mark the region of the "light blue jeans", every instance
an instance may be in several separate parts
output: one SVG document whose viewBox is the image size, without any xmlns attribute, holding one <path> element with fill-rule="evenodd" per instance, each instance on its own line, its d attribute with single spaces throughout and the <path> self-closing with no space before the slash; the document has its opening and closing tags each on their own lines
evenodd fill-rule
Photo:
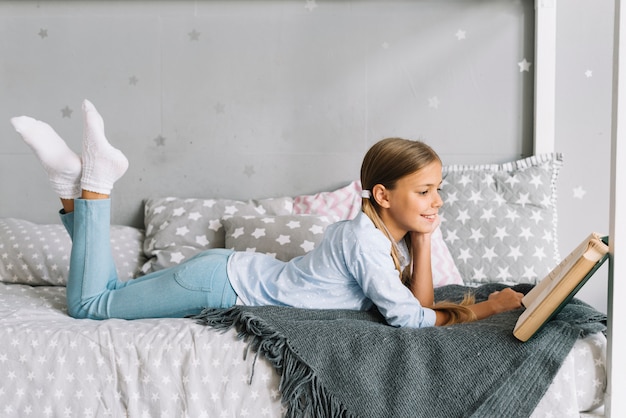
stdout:
<svg viewBox="0 0 626 418">
<path fill-rule="evenodd" d="M 228 279 L 226 268 L 228 258 L 232 251 L 224 249 L 207 250 L 177 266 L 148 274 L 139 278 L 124 282 L 118 279 L 110 244 L 110 199 L 90 200 L 76 199 L 74 212 L 61 214 L 61 219 L 72 240 L 70 268 L 67 286 L 67 298 L 68 312 L 72 317 L 96 319 L 119 318 L 126 319 L 172 317 L 182 317 L 199 313 L 204 307 L 223 308 L 233 306 L 237 297 Z"/>
</svg>

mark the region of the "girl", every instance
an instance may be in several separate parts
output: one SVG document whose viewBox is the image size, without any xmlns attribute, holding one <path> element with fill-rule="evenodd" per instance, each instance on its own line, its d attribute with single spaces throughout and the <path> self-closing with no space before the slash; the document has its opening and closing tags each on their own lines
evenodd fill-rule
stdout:
<svg viewBox="0 0 626 418">
<path fill-rule="evenodd" d="M 179 265 L 124 282 L 118 281 L 110 247 L 110 194 L 114 184 L 127 170 L 128 162 L 125 156 L 106 140 L 102 117 L 88 100 L 83 102 L 84 123 L 83 150 L 80 157 L 73 152 L 48 124 L 25 116 L 13 118 L 11 122 L 42 163 L 53 188 L 62 201 L 61 219 L 73 241 L 67 290 L 68 311 L 72 317 L 98 319 L 113 318 L 180 317 L 199 313 L 204 307 L 225 308 L 235 304 L 292 306 L 305 308 L 366 310 L 376 306 L 390 325 L 400 327 L 422 327 L 471 321 L 520 307 L 522 295 L 509 289 L 493 293 L 487 301 L 474 304 L 469 300 L 460 305 L 448 303 L 435 305 L 430 262 L 431 234 L 439 225 L 438 211 L 442 204 L 438 189 L 442 181 L 442 163 L 434 151 L 422 142 L 393 138 L 380 141 L 367 152 L 362 164 L 363 210 L 354 219 L 329 226 L 320 245 L 309 253 L 285 263 L 263 254 L 217 249 L 208 250 Z"/>
</svg>

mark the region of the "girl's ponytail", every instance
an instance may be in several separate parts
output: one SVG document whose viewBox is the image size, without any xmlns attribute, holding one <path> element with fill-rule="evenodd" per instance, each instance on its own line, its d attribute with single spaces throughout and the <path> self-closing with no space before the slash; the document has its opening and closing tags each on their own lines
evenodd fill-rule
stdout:
<svg viewBox="0 0 626 418">
<path fill-rule="evenodd" d="M 475 303 L 475 299 L 472 294 L 467 294 L 460 303 L 455 303 L 447 301 L 437 302 L 432 308 L 433 310 L 447 313 L 448 319 L 443 325 L 449 325 L 475 321 L 477 318 L 474 312 L 467 307 Z"/>
<path fill-rule="evenodd" d="M 362 210 L 373 222 L 376 228 L 383 232 L 388 239 L 393 243 L 394 242 L 378 213 L 371 202 L 370 198 L 363 198 L 362 205 Z M 391 256 L 402 283 L 408 286 L 411 275 L 411 262 L 402 270 L 399 251 L 396 245 L 392 245 Z M 407 248 L 411 248 L 409 234 L 405 239 L 407 242 Z"/>
</svg>

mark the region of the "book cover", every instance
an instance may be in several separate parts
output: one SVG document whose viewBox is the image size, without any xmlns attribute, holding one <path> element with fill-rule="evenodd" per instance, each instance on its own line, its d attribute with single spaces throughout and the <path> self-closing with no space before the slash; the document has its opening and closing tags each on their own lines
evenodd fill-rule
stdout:
<svg viewBox="0 0 626 418">
<path fill-rule="evenodd" d="M 522 304 L 527 308 L 519 317 L 513 332 L 514 336 L 522 341 L 526 341 L 534 335 L 541 327 L 561 310 L 604 262 L 608 257 L 608 237 L 602 237 L 596 233 L 592 233 L 585 239 L 522 299 Z"/>
</svg>

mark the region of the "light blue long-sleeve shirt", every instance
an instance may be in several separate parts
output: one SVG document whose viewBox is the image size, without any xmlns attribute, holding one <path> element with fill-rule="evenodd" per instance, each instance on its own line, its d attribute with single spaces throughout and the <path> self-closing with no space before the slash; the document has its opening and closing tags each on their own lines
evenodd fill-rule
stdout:
<svg viewBox="0 0 626 418">
<path fill-rule="evenodd" d="M 433 310 L 422 306 L 407 287 L 402 284 L 390 254 L 391 243 L 385 235 L 375 227 L 371 219 L 361 212 L 352 220 L 339 222 L 328 227 L 320 244 L 309 253 L 285 262 L 264 254 L 248 252 L 234 252 L 228 260 L 228 276 L 232 286 L 243 303 L 255 306 L 274 305 L 316 309 L 341 309 L 368 310 L 375 304 L 390 325 L 400 327 L 419 327 L 434 326 L 436 317 Z"/>
</svg>

